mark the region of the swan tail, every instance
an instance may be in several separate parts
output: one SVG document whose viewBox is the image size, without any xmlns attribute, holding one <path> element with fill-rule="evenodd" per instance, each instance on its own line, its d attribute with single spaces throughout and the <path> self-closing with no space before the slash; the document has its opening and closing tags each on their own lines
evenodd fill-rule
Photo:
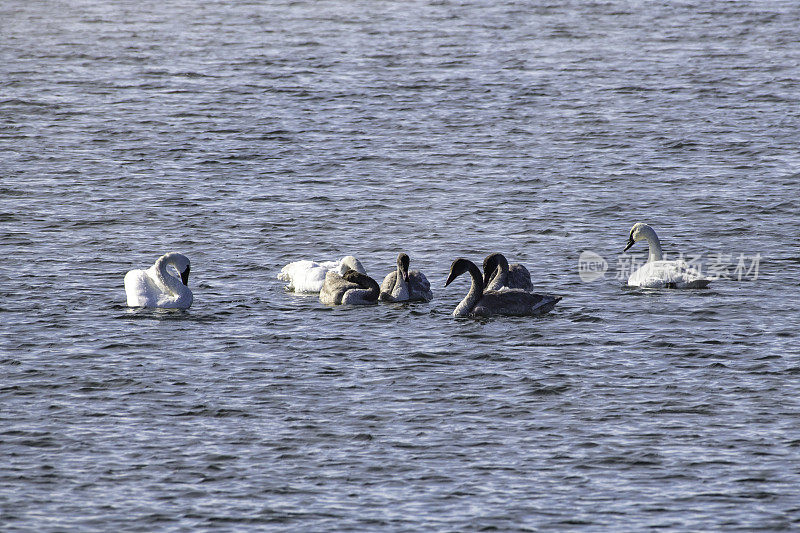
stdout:
<svg viewBox="0 0 800 533">
<path fill-rule="evenodd" d="M 688 282 L 677 288 L 698 289 L 703 289 L 708 288 L 709 284 L 710 284 L 711 280 L 707 279 L 696 279 Z"/>
<path fill-rule="evenodd" d="M 555 297 L 547 295 L 544 295 L 540 301 L 540 302 L 535 305 L 532 310 L 534 315 L 542 315 L 548 313 L 553 310 L 557 303 L 561 301 L 562 297 Z"/>
</svg>

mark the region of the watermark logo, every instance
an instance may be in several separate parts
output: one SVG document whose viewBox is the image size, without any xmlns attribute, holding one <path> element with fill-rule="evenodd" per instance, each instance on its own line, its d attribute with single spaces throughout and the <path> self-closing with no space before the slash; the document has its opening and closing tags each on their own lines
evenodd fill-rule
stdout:
<svg viewBox="0 0 800 533">
<path fill-rule="evenodd" d="M 681 253 L 676 259 L 684 270 L 693 275 L 704 277 L 710 280 L 732 280 L 741 281 L 750 280 L 754 281 L 758 279 L 761 255 L 711 253 L 704 258 L 702 254 L 685 256 Z M 609 268 L 609 263 L 600 254 L 586 250 L 579 255 L 578 272 L 582 282 L 591 282 L 604 278 Z M 616 257 L 613 273 L 615 279 L 625 281 L 634 272 L 646 264 L 646 259 L 638 256 L 623 254 Z M 664 255 L 663 261 L 675 260 Z"/>
<path fill-rule="evenodd" d="M 608 263 L 604 258 L 595 252 L 588 251 L 584 251 L 579 255 L 578 269 L 580 278 L 584 282 L 591 282 L 603 278 L 608 268 Z"/>
</svg>

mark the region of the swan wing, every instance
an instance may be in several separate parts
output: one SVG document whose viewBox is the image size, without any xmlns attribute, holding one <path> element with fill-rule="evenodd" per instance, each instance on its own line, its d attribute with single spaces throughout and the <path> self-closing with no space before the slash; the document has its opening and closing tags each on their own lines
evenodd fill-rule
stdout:
<svg viewBox="0 0 800 533">
<path fill-rule="evenodd" d="M 424 274 L 417 270 L 411 270 L 409 273 L 409 299 L 414 300 L 431 301 L 433 298 L 433 294 L 429 282 Z"/>
<path fill-rule="evenodd" d="M 165 293 L 160 294 L 155 307 L 163 308 L 180 309 L 187 309 L 192 305 L 193 299 L 193 295 L 191 291 L 187 291 L 186 295 L 176 295 Z"/>
<path fill-rule="evenodd" d="M 706 288 L 711 281 L 700 275 L 699 271 L 683 261 L 653 261 L 645 264 L 629 276 L 628 285 L 646 288 Z"/>
<path fill-rule="evenodd" d="M 522 289 L 528 291 L 533 291 L 533 286 L 530 274 L 527 268 L 520 264 L 510 264 L 507 281 L 508 287 L 514 289 Z"/>
<path fill-rule="evenodd" d="M 361 288 L 358 284 L 350 282 L 342 278 L 339 274 L 334 271 L 327 271 L 323 285 L 321 288 L 319 297 L 321 302 L 330 305 L 338 305 L 342 303 L 342 299 L 347 291 Z"/>
<path fill-rule="evenodd" d="M 325 280 L 325 275 L 329 269 L 329 265 L 336 264 L 333 262 L 326 262 L 320 263 L 308 260 L 300 260 L 288 264 L 283 267 L 277 277 L 284 281 L 288 281 L 287 289 L 296 292 L 307 292 L 312 293 L 320 291 Z"/>
<path fill-rule="evenodd" d="M 552 310 L 561 298 L 547 295 L 532 293 L 519 289 L 510 289 L 502 291 L 487 291 L 473 309 L 472 314 L 478 316 L 508 315 L 513 316 L 535 316 L 544 314 Z"/>
<path fill-rule="evenodd" d="M 147 270 L 139 269 L 128 271 L 124 278 L 124 284 L 127 300 L 127 305 L 131 307 L 152 307 L 157 305 L 158 298 L 162 291 L 159 288 L 148 274 Z"/>
<path fill-rule="evenodd" d="M 288 281 L 287 289 L 294 292 L 313 293 L 320 292 L 325 282 L 325 277 L 328 271 L 334 271 L 341 275 L 351 268 L 348 263 L 352 262 L 356 263 L 357 270 L 362 271 L 363 267 L 352 257 L 347 256 L 335 261 L 321 261 L 301 260 L 290 263 L 283 267 L 277 277 L 284 281 Z"/>
<path fill-rule="evenodd" d="M 193 304 L 193 293 L 187 288 L 180 294 L 175 294 L 170 291 L 164 290 L 161 285 L 157 283 L 155 278 L 150 269 L 144 270 L 139 269 L 130 271 L 125 275 L 124 283 L 127 299 L 127 305 L 131 307 L 150 307 L 180 309 L 187 309 Z"/>
<path fill-rule="evenodd" d="M 377 301 L 372 293 L 371 289 L 354 288 L 346 291 L 343 295 L 340 303 L 344 305 L 359 305 L 372 304 Z"/>
<path fill-rule="evenodd" d="M 392 291 L 395 285 L 397 277 L 397 271 L 395 270 L 387 274 L 382 283 L 380 289 L 380 300 L 385 301 L 393 301 L 392 296 Z"/>
<path fill-rule="evenodd" d="M 306 260 L 302 260 L 293 262 L 284 265 L 278 275 L 277 274 L 278 279 L 285 281 L 291 281 L 299 273 L 317 264 L 315 262 Z"/>
</svg>

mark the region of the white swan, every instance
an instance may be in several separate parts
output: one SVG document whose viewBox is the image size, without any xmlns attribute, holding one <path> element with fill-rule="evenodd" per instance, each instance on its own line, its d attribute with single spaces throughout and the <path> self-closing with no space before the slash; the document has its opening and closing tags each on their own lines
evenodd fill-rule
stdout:
<svg viewBox="0 0 800 533">
<path fill-rule="evenodd" d="M 411 301 L 423 301 L 428 302 L 433 298 L 433 294 L 430 288 L 430 284 L 424 274 L 417 270 L 413 270 L 409 271 L 410 260 L 408 255 L 402 252 L 398 255 L 397 262 L 397 267 L 395 271 L 389 273 L 385 278 L 380 289 L 380 300 L 392 302 Z"/>
<path fill-rule="evenodd" d="M 162 256 L 148 269 L 137 269 L 127 272 L 124 278 L 124 285 L 127 297 L 127 305 L 133 307 L 150 307 L 187 309 L 193 304 L 193 293 L 188 287 L 188 281 L 190 270 L 190 260 L 185 256 L 175 251 Z M 180 278 L 169 272 L 167 267 L 172 264 L 179 272 Z"/>
<path fill-rule="evenodd" d="M 483 270 L 484 274 L 483 278 L 485 290 L 500 290 L 504 287 L 515 289 L 521 289 L 531 292 L 533 288 L 529 271 L 522 264 L 514 264 L 510 265 L 504 255 L 500 253 L 492 253 L 485 258 L 483 262 Z"/>
<path fill-rule="evenodd" d="M 350 269 L 343 276 L 334 271 L 328 271 L 319 297 L 320 302 L 331 305 L 361 305 L 374 303 L 378 300 L 380 289 L 376 281 L 363 273 Z"/>
<path fill-rule="evenodd" d="M 316 262 L 308 260 L 295 261 L 284 266 L 278 275 L 278 279 L 290 282 L 286 287 L 289 291 L 312 293 L 319 292 L 322 288 L 328 271 L 333 271 L 341 275 L 351 269 L 366 275 L 366 271 L 360 262 L 354 256 L 346 256 L 337 261 Z"/>
<path fill-rule="evenodd" d="M 655 231 L 649 225 L 642 223 L 637 223 L 631 228 L 628 242 L 623 252 L 627 250 L 640 240 L 646 240 L 649 245 L 649 253 L 648 262 L 630 275 L 627 285 L 648 288 L 676 288 L 681 289 L 706 288 L 711 281 L 702 277 L 699 271 L 681 260 L 663 260 L 662 248 Z"/>
<path fill-rule="evenodd" d="M 537 294 L 518 289 L 509 289 L 484 291 L 481 272 L 475 264 L 465 258 L 459 258 L 453 262 L 445 286 L 449 285 L 454 279 L 465 272 L 469 272 L 472 279 L 470 291 L 454 310 L 453 317 L 480 316 L 488 317 L 495 315 L 530 316 L 541 315 L 551 311 L 561 298 L 548 295 Z"/>
</svg>

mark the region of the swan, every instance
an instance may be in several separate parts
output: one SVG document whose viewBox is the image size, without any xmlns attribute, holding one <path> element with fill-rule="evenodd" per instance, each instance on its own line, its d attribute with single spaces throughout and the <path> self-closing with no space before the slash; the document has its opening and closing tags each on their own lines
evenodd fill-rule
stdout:
<svg viewBox="0 0 800 533">
<path fill-rule="evenodd" d="M 499 291 L 493 290 L 483 291 L 483 278 L 479 269 L 473 262 L 463 258 L 458 258 L 452 263 L 445 287 L 461 274 L 468 272 L 472 278 L 471 288 L 468 294 L 453 311 L 454 317 L 477 316 L 509 315 L 518 316 L 541 315 L 551 311 L 561 298 L 552 296 L 532 293 L 519 289 L 506 289 Z"/>
<path fill-rule="evenodd" d="M 193 301 L 193 293 L 188 287 L 188 281 L 190 270 L 190 260 L 185 256 L 176 252 L 164 254 L 148 269 L 137 269 L 127 272 L 124 278 L 124 285 L 127 297 L 127 305 L 131 307 L 152 307 L 186 309 L 190 307 Z M 170 265 L 174 266 L 180 274 L 180 279 L 166 269 Z"/>
<path fill-rule="evenodd" d="M 333 305 L 358 305 L 369 304 L 377 302 L 380 292 L 380 288 L 375 280 L 363 273 L 350 269 L 343 276 L 332 270 L 327 272 L 324 283 L 321 289 L 319 298 L 322 303 Z"/>
<path fill-rule="evenodd" d="M 366 271 L 358 259 L 352 256 L 346 256 L 337 261 L 316 262 L 308 260 L 295 261 L 284 266 L 278 275 L 278 279 L 290 282 L 285 289 L 296 292 L 317 293 L 322 289 L 328 271 L 333 271 L 341 276 L 351 269 L 366 275 Z"/>
<path fill-rule="evenodd" d="M 381 286 L 379 299 L 382 301 L 397 302 L 406 301 L 423 301 L 428 302 L 433 298 L 433 294 L 430 288 L 430 284 L 425 275 L 417 270 L 413 270 L 409 271 L 409 266 L 410 260 L 408 255 L 401 252 L 397 258 L 397 269 L 386 276 Z"/>
<path fill-rule="evenodd" d="M 485 258 L 483 262 L 483 274 L 484 290 L 500 290 L 504 287 L 516 289 L 522 289 L 529 292 L 533 290 L 533 286 L 529 271 L 522 264 L 514 264 L 510 265 L 504 255 L 500 253 L 492 253 Z"/>
<path fill-rule="evenodd" d="M 662 250 L 659 239 L 652 227 L 643 223 L 637 223 L 631 228 L 627 244 L 623 251 L 624 252 L 631 248 L 635 243 L 641 240 L 646 240 L 649 245 L 649 253 L 648 262 L 631 274 L 628 280 L 628 285 L 649 288 L 676 288 L 680 289 L 705 288 L 709 285 L 710 280 L 702 277 L 699 271 L 681 260 L 663 260 Z"/>
</svg>

